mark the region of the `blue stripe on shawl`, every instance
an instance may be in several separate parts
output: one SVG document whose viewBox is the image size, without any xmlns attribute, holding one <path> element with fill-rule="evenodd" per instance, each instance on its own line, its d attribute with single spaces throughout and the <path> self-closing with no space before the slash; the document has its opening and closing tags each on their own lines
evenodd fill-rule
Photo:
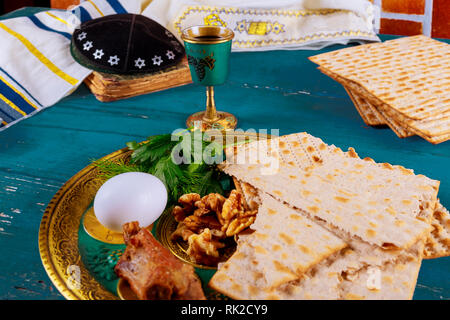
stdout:
<svg viewBox="0 0 450 320">
<path fill-rule="evenodd" d="M 83 23 L 87 21 L 92 19 L 91 15 L 89 13 L 84 7 L 80 5 L 80 6 L 70 12 L 74 13 L 72 14 L 76 14 L 76 10 L 80 9 L 80 19 L 81 23 Z"/>
<path fill-rule="evenodd" d="M 127 13 L 127 12 L 120 2 L 117 0 L 107 0 L 107 1 L 111 6 L 118 14 Z"/>
<path fill-rule="evenodd" d="M 26 93 L 41 107 L 43 107 L 41 103 L 25 88 L 17 81 L 7 72 L 2 68 L 0 66 L 0 71 L 3 73 L 18 86 Z"/>
<path fill-rule="evenodd" d="M 23 117 L 23 115 L 19 113 L 15 110 L 11 108 L 7 103 L 0 99 L 0 116 L 5 122 L 10 123 L 14 121 Z"/>
<path fill-rule="evenodd" d="M 36 110 L 32 105 L 31 105 L 12 89 L 7 84 L 0 80 L 0 93 L 13 103 L 21 110 L 25 113 L 28 114 Z"/>
</svg>

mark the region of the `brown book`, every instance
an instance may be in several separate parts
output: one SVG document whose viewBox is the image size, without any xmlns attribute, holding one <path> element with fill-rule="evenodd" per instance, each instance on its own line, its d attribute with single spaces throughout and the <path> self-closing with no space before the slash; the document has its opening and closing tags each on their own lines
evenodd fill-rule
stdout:
<svg viewBox="0 0 450 320">
<path fill-rule="evenodd" d="M 89 88 L 99 101 L 105 102 L 118 100 L 171 88 L 188 84 L 192 82 L 188 64 L 185 58 L 179 64 L 155 73 L 135 75 L 122 75 L 102 73 L 95 71 L 85 79 L 85 83 Z"/>
</svg>

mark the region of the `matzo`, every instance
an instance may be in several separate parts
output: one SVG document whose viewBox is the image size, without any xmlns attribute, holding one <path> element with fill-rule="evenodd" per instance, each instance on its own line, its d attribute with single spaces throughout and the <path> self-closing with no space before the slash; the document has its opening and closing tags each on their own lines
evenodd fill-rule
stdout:
<svg viewBox="0 0 450 320">
<path fill-rule="evenodd" d="M 257 210 L 261 202 L 258 195 L 258 191 L 252 187 L 252 186 L 247 183 L 239 181 L 239 180 L 234 177 L 233 176 L 233 180 L 236 190 L 237 190 L 243 195 L 244 201 L 244 206 L 246 210 Z"/>
<path fill-rule="evenodd" d="M 239 242 L 239 246 L 234 254 L 219 270 L 212 279 L 210 284 L 217 290 L 228 293 L 231 297 L 248 298 L 249 291 L 243 288 L 241 293 L 229 287 L 229 278 L 236 278 L 235 271 L 239 273 L 246 273 L 249 279 L 251 274 L 260 276 L 253 279 L 251 284 L 267 291 L 282 284 L 299 278 L 311 267 L 338 251 L 347 246 L 346 243 L 305 217 L 298 216 L 296 212 L 269 196 L 263 194 L 256 221 L 252 226 L 255 232 L 245 237 L 245 241 Z M 246 272 L 235 270 L 244 265 Z M 229 290 L 235 291 L 230 293 Z"/>
<path fill-rule="evenodd" d="M 300 168 L 306 168 L 317 163 L 325 163 L 334 159 L 328 155 L 337 153 L 350 158 L 356 156 L 356 152 L 342 152 L 335 147 L 326 145 L 321 139 L 311 136 L 305 133 L 289 135 L 278 138 L 280 149 L 280 161 L 294 165 Z M 377 164 L 371 160 L 372 163 L 381 167 L 386 167 L 404 174 L 412 175 L 412 171 L 399 166 L 390 166 L 386 164 Z M 422 188 L 429 188 L 437 185 L 429 184 L 427 183 L 432 181 L 423 176 L 418 177 L 423 183 Z M 430 256 L 440 256 L 447 255 L 450 253 L 447 249 L 439 253 L 430 251 Z M 372 255 L 378 250 L 375 248 L 362 248 L 359 250 L 368 252 L 372 251 Z M 378 263 L 383 260 L 390 259 L 389 255 L 384 254 L 384 256 L 379 254 Z M 436 249 L 440 243 L 445 243 L 445 238 L 440 238 L 440 241 L 434 241 L 435 245 Z M 432 212 L 429 210 L 422 210 L 421 215 L 428 215 Z M 417 212 L 410 212 L 411 216 L 417 215 Z M 291 151 L 286 154 L 285 150 Z M 250 193 L 255 194 L 255 190 Z M 425 204 L 425 206 L 432 205 L 430 204 Z M 372 159 L 366 159 L 367 161 Z"/>
<path fill-rule="evenodd" d="M 349 95 L 355 106 L 358 110 L 361 115 L 364 115 L 362 119 L 366 118 L 365 123 L 369 125 L 380 125 L 384 124 L 389 126 L 400 138 L 406 138 L 415 134 L 411 132 L 406 129 L 396 121 L 391 118 L 392 117 L 386 115 L 383 111 L 379 110 L 364 98 L 357 93 L 353 92 L 352 87 L 346 85 L 346 83 L 330 72 L 320 67 L 318 69 L 335 80 L 342 84 Z"/>
<path fill-rule="evenodd" d="M 420 256 L 412 258 L 402 262 L 387 263 L 381 267 L 364 266 L 355 271 L 355 263 L 358 259 L 358 254 L 352 250 L 348 249 L 344 249 L 340 253 L 329 260 L 317 265 L 314 272 L 301 279 L 290 282 L 281 286 L 272 292 L 264 294 L 278 297 L 278 299 L 289 300 L 296 299 L 342 299 L 346 300 L 383 299 L 411 299 L 413 294 L 422 260 Z"/>
<path fill-rule="evenodd" d="M 296 134 L 279 137 L 280 150 L 306 150 L 299 152 L 292 152 L 288 153 L 280 152 L 280 161 L 289 162 L 301 168 L 305 168 L 318 162 L 326 162 L 331 160 L 328 155 L 335 152 L 336 147 L 325 145 L 321 139 L 311 136 L 305 133 Z M 424 258 L 428 259 L 450 255 L 450 221 L 450 216 L 447 210 L 438 202 L 433 214 L 428 217 L 433 227 L 433 230 L 428 239 L 424 254 Z M 243 191 L 244 197 L 248 198 L 257 199 L 257 195 L 258 191 L 245 182 L 246 187 Z M 398 166 L 391 167 L 400 172 L 404 172 L 408 169 Z M 253 200 L 254 209 L 256 209 L 258 202 Z M 427 214 L 428 210 L 422 212 L 421 215 Z M 347 156 L 351 157 L 349 153 L 342 153 Z M 382 163 L 377 165 L 383 166 Z M 239 183 L 236 178 L 236 183 Z"/>
<path fill-rule="evenodd" d="M 344 241 L 354 250 L 358 253 L 358 265 L 361 267 L 368 264 L 372 265 L 381 266 L 388 262 L 393 262 L 401 258 L 403 259 L 408 258 L 413 258 L 420 254 L 418 250 L 417 246 L 413 246 L 407 250 L 401 252 L 389 250 L 385 250 L 381 248 L 352 237 L 351 235 L 329 224 L 322 220 L 314 219 L 313 221 L 329 231 Z M 250 194 L 256 194 L 260 191 L 247 184 L 248 189 L 252 189 Z M 245 240 L 247 235 L 239 236 L 239 241 Z M 430 254 L 437 254 L 431 247 L 430 248 Z M 448 251 L 446 252 L 441 252 L 444 256 Z M 250 228 L 255 228 L 254 225 Z M 240 182 L 236 179 L 237 183 Z M 434 243 L 437 240 L 433 240 Z"/>
<path fill-rule="evenodd" d="M 375 97 L 365 96 L 366 92 L 361 92 L 361 88 L 352 83 L 350 83 L 345 80 L 335 77 L 334 79 L 352 90 L 354 94 L 363 96 L 371 102 L 367 102 L 376 105 L 378 109 L 384 116 L 389 126 L 400 138 L 404 138 L 416 134 L 420 136 L 431 143 L 436 144 L 446 141 L 450 138 L 450 133 L 447 126 L 450 122 L 450 118 L 448 116 L 442 115 L 431 117 L 425 120 L 410 120 L 404 119 L 387 105 L 383 103 L 378 102 Z"/>
<path fill-rule="evenodd" d="M 329 232 L 308 219 L 300 216 L 292 209 L 286 206 L 269 196 L 265 195 L 261 195 L 262 203 L 258 210 L 257 218 L 252 227 L 255 232 L 246 237 L 245 241 L 253 248 L 256 261 L 260 262 L 259 270 L 263 272 L 267 283 L 267 287 L 276 287 L 283 283 L 297 278 L 308 269 L 330 255 L 346 246 L 346 243 Z"/>
<path fill-rule="evenodd" d="M 383 263 L 378 266 L 384 276 L 383 280 L 388 282 L 381 290 L 372 296 L 372 291 L 360 285 L 367 285 L 361 281 L 367 276 L 366 272 L 367 266 L 377 265 L 378 255 L 383 255 L 383 251 L 377 252 L 377 248 L 372 247 L 356 239 L 349 241 L 351 249 L 347 247 L 331 255 L 314 266 L 297 279 L 286 283 L 276 288 L 268 288 L 265 282 L 265 273 L 258 269 L 258 265 L 268 257 L 255 258 L 255 251 L 247 241 L 248 237 L 245 237 L 236 253 L 228 262 L 218 268 L 219 270 L 210 283 L 213 288 L 235 299 L 357 299 L 384 298 L 407 299 L 414 289 L 417 275 L 408 270 L 418 270 L 420 264 L 418 258 L 423 248 L 423 244 L 415 249 L 412 255 L 405 252 L 386 252 Z M 264 219 L 260 219 L 257 225 L 251 226 L 256 229 L 272 228 L 271 222 L 280 220 L 276 215 L 272 220 L 267 215 Z M 386 276 L 398 277 L 398 281 L 394 281 L 395 286 L 389 286 L 389 280 Z M 263 200 L 268 196 L 262 195 Z"/>
<path fill-rule="evenodd" d="M 250 245 L 244 242 L 240 246 L 239 253 L 232 257 L 225 263 L 219 266 L 219 271 L 211 278 L 210 286 L 216 290 L 236 299 L 292 300 L 319 299 L 384 299 L 388 298 L 397 299 L 410 299 L 413 293 L 421 260 L 420 256 L 400 262 L 387 263 L 381 267 L 374 268 L 366 265 L 362 267 L 358 262 L 358 253 L 348 248 L 342 249 L 316 265 L 298 279 L 286 283 L 276 288 L 268 288 L 264 286 L 264 274 L 255 269 L 253 251 Z M 374 290 L 367 281 L 370 274 L 368 268 L 380 270 L 381 290 Z"/>
<path fill-rule="evenodd" d="M 450 113 L 450 99 L 448 95 L 450 87 L 450 45 L 421 35 L 420 36 L 408 37 L 377 43 L 347 48 L 310 57 L 310 60 L 322 66 L 339 75 L 357 83 L 375 96 L 379 97 L 382 101 L 409 118 L 419 120 L 437 114 Z"/>
<path fill-rule="evenodd" d="M 371 192 L 355 193 L 355 189 L 347 188 L 339 183 L 335 183 L 326 177 L 336 174 L 333 167 L 319 166 L 307 172 L 280 164 L 279 172 L 275 175 L 260 175 L 258 166 L 232 165 L 225 166 L 223 170 L 227 173 L 247 182 L 279 199 L 308 212 L 312 215 L 327 221 L 341 229 L 370 243 L 383 247 L 392 245 L 402 248 L 408 247 L 429 232 L 430 228 L 428 224 L 408 215 L 400 214 L 405 210 L 418 209 L 420 198 L 416 198 L 421 191 L 413 188 L 404 190 L 405 194 L 394 197 L 388 188 L 381 184 L 375 185 L 381 189 L 374 188 Z M 358 180 L 354 178 L 353 184 L 357 184 Z M 345 174 L 345 170 L 339 169 L 343 172 L 338 174 Z M 376 177 L 379 171 L 372 175 Z M 408 205 L 403 204 L 408 200 Z M 384 199 L 390 199 L 386 203 Z"/>
<path fill-rule="evenodd" d="M 435 202 L 439 183 L 423 176 L 413 174 L 410 170 L 385 164 L 377 164 L 371 161 L 364 161 L 358 158 L 355 152 L 355 158 L 347 157 L 338 147 L 331 150 L 322 142 L 319 146 L 309 147 L 306 142 L 311 136 L 303 133 L 279 138 L 279 157 L 304 170 L 299 170 L 281 163 L 278 172 L 274 175 L 260 175 L 261 164 L 243 165 L 224 165 L 224 171 L 298 208 L 315 212 L 313 214 L 371 243 L 382 245 L 381 238 L 386 240 L 394 229 L 401 230 L 400 224 L 405 227 L 403 235 L 411 240 L 410 246 L 430 227 L 420 222 L 410 215 L 406 216 L 397 213 L 413 210 L 416 214 L 420 211 L 419 202 Z M 266 141 L 250 143 L 246 148 L 250 153 L 257 149 L 264 150 Z M 312 166 L 308 172 L 309 161 L 308 153 L 318 153 L 312 156 L 318 166 Z M 392 230 L 380 236 L 374 225 Z M 319 154 L 322 150 L 327 153 L 327 163 L 323 164 L 323 155 Z M 418 233 L 413 238 L 405 234 L 413 232 L 414 228 Z M 361 179 L 368 181 L 361 186 Z M 387 220 L 377 222 L 381 217 Z M 266 148 L 267 152 L 272 153 L 274 151 Z M 366 210 L 365 214 L 361 214 L 360 210 Z M 357 194 L 351 190 L 359 190 Z M 401 232 L 395 236 L 401 236 Z"/>
<path fill-rule="evenodd" d="M 258 264 L 252 262 L 262 260 L 255 258 L 255 249 L 248 241 L 252 236 L 245 236 L 240 242 L 236 257 L 221 266 L 211 282 L 211 286 L 225 294 L 237 299 L 384 299 L 406 299 L 411 297 L 414 289 L 423 249 L 423 237 L 419 237 L 418 241 L 406 250 L 389 251 L 383 250 L 349 234 L 324 220 L 309 219 L 326 229 L 349 245 L 308 268 L 298 279 L 292 280 L 277 287 L 267 287 L 263 269 L 258 269 Z M 271 156 L 278 159 L 282 164 L 276 174 L 285 167 L 295 169 L 297 166 L 307 173 L 330 162 L 342 161 L 347 162 L 346 167 L 362 161 L 385 172 L 389 177 L 393 172 L 400 177 L 394 181 L 407 184 L 413 182 L 418 190 L 416 201 L 406 202 L 417 209 L 407 210 L 403 213 L 413 219 L 417 216 L 427 224 L 436 217 L 430 215 L 436 199 L 439 183 L 421 175 L 414 175 L 412 171 L 402 167 L 376 163 L 371 159 L 361 160 L 353 149 L 345 152 L 333 146 L 328 146 L 321 140 L 304 133 L 275 138 L 275 143 L 265 150 Z M 364 286 L 367 282 L 367 266 L 380 268 L 385 284 L 379 291 Z M 244 178 L 242 182 L 233 178 L 238 185 L 246 184 L 245 192 L 241 187 L 242 192 L 256 199 L 255 206 L 261 199 L 267 199 L 267 195 L 260 190 L 255 189 L 248 179 Z M 266 213 L 251 226 L 256 233 L 260 230 L 270 229 L 271 223 L 280 219 L 270 219 Z M 254 143 L 239 148 L 239 152 L 245 149 L 251 154 L 259 147 Z M 250 171 L 264 164 L 256 162 L 256 164 L 250 164 Z M 306 218 L 314 215 L 299 213 L 299 217 Z M 355 167 L 353 171 L 364 170 L 364 165 Z M 389 195 L 393 198 L 404 193 L 400 192 Z M 231 159 L 235 156 L 231 150 L 227 150 Z M 390 202 L 391 198 L 385 198 L 384 202 Z M 286 225 L 281 219 L 280 225 Z M 290 179 L 297 179 L 293 175 Z"/>
<path fill-rule="evenodd" d="M 429 259 L 441 257 L 450 255 L 450 216 L 449 212 L 439 201 L 431 219 L 431 224 L 433 229 L 425 244 L 424 255 L 424 259 Z"/>
<path fill-rule="evenodd" d="M 408 132 L 416 134 L 433 143 L 439 143 L 450 139 L 450 98 L 448 94 L 450 86 L 450 70 L 449 45 L 423 36 L 418 36 L 388 41 L 377 45 L 372 44 L 338 50 L 309 58 L 314 62 L 320 65 L 319 69 L 352 90 L 351 95 L 356 95 L 374 105 L 384 117 L 388 125 L 401 137 L 406 137 Z M 360 104 L 355 103 L 356 109 L 361 110 Z"/>
<path fill-rule="evenodd" d="M 384 120 L 382 115 L 374 108 L 363 99 L 358 96 L 353 94 L 350 89 L 344 86 L 344 88 L 352 101 L 355 107 L 365 123 L 370 126 L 385 125 L 386 121 Z"/>
<path fill-rule="evenodd" d="M 322 67 L 318 67 L 321 71 L 340 83 L 349 90 L 351 91 L 354 96 L 359 96 L 360 100 L 367 99 L 367 104 L 375 106 L 386 121 L 389 126 L 399 137 L 404 138 L 416 134 L 432 143 L 439 143 L 447 140 L 450 136 L 450 119 L 449 115 L 436 115 L 423 120 L 415 120 L 406 118 L 394 110 L 388 105 L 382 102 L 376 97 L 371 95 L 358 85 L 339 76 Z"/>
<path fill-rule="evenodd" d="M 356 274 L 351 281 L 343 281 L 340 286 L 340 294 L 342 299 L 351 300 L 408 300 L 412 299 L 417 280 L 417 278 L 421 265 L 421 257 L 416 258 L 406 262 L 401 262 L 394 264 L 388 264 L 383 268 L 370 267 L 363 269 Z"/>
</svg>

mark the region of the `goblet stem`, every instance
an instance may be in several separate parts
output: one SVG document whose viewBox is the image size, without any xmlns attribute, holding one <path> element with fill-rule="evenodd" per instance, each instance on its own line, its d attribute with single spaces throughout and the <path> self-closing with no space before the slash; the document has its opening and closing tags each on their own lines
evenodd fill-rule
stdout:
<svg viewBox="0 0 450 320">
<path fill-rule="evenodd" d="M 211 122 L 218 120 L 217 112 L 216 110 L 214 98 L 214 87 L 212 86 L 207 86 L 206 89 L 207 100 L 206 103 L 206 111 L 204 115 L 204 121 Z"/>
</svg>

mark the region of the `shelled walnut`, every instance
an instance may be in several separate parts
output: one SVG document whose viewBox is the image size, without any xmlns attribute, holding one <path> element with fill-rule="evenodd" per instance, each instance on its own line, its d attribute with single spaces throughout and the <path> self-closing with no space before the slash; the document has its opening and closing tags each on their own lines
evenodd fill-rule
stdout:
<svg viewBox="0 0 450 320">
<path fill-rule="evenodd" d="M 195 193 L 191 193 L 183 195 L 178 199 L 178 202 L 183 206 L 175 206 L 172 212 L 174 216 L 176 221 L 181 222 L 183 221 L 186 216 L 191 215 L 193 211 L 195 208 L 195 204 L 199 199 L 200 201 L 200 195 Z"/>
<path fill-rule="evenodd" d="M 225 244 L 217 240 L 215 240 L 209 228 L 205 228 L 200 234 L 194 234 L 189 237 L 188 241 L 189 247 L 187 251 L 188 255 L 197 263 L 200 263 L 206 265 L 213 265 L 219 262 L 220 258 L 218 249 L 225 247 Z"/>
<path fill-rule="evenodd" d="M 241 232 L 246 229 L 255 221 L 257 210 L 245 210 L 243 195 L 238 190 L 232 190 L 227 198 L 217 193 L 212 193 L 200 198 L 200 195 L 193 193 L 183 195 L 179 200 L 180 206 L 175 206 L 172 213 L 178 223 L 178 227 L 171 235 L 171 240 L 180 240 L 187 241 L 189 246 L 187 252 L 193 262 L 208 265 L 216 265 L 220 260 L 220 249 L 226 248 L 226 244 L 231 242 L 226 240 Z"/>
<path fill-rule="evenodd" d="M 233 236 L 240 233 L 242 231 L 251 225 L 255 221 L 256 217 L 255 215 L 251 215 L 253 216 L 248 216 L 238 217 L 231 221 L 232 222 L 228 225 L 225 233 L 227 237 Z"/>
<path fill-rule="evenodd" d="M 194 215 L 190 216 L 186 217 L 183 222 L 184 225 L 196 233 L 199 233 L 206 228 L 212 229 L 213 230 L 215 229 L 220 230 L 222 226 L 215 216 L 207 215 L 199 217 Z"/>
</svg>

